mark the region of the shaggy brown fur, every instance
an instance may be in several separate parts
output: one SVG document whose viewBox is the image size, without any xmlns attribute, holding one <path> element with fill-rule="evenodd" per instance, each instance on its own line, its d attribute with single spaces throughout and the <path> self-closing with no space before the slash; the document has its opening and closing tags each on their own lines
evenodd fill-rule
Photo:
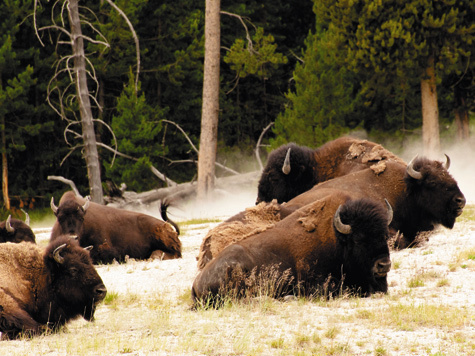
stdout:
<svg viewBox="0 0 475 356">
<path fill-rule="evenodd" d="M 197 258 L 198 262 L 198 267 L 200 270 L 221 251 L 227 246 L 242 240 L 250 236 L 267 230 L 275 225 L 275 223 L 281 220 L 279 204 L 275 200 L 270 203 L 263 202 L 253 207 L 247 208 L 244 213 L 237 214 L 240 219 L 234 217 L 229 219 L 208 232 L 203 241 Z"/>
</svg>

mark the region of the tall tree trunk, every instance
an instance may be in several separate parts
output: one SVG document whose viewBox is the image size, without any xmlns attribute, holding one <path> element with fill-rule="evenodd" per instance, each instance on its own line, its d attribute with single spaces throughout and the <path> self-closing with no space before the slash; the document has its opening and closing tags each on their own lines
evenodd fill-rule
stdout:
<svg viewBox="0 0 475 356">
<path fill-rule="evenodd" d="M 10 201 L 8 189 L 8 165 L 6 147 L 6 135 L 5 118 L 2 114 L 0 123 L 1 131 L 2 155 L 2 191 L 5 210 L 10 210 Z"/>
<path fill-rule="evenodd" d="M 198 174 L 197 195 L 198 199 L 207 198 L 214 189 L 215 183 L 215 166 L 217 147 L 217 140 L 219 109 L 219 100 L 220 50 L 220 0 L 206 0 L 205 21 L 205 48 L 204 71 L 201 127 L 198 163 Z"/>
<path fill-rule="evenodd" d="M 467 108 L 466 103 L 466 94 L 463 89 L 461 89 L 456 85 L 454 89 L 455 113 L 455 120 L 457 131 L 457 139 L 460 141 L 464 141 L 468 140 L 470 136 L 469 123 L 469 117 Z"/>
<path fill-rule="evenodd" d="M 440 152 L 439 120 L 436 82 L 434 56 L 430 56 L 428 60 L 426 70 L 421 79 L 421 90 L 422 112 L 422 129 L 423 149 L 426 156 L 433 157 Z"/>
<path fill-rule="evenodd" d="M 91 107 L 87 82 L 86 65 L 83 40 L 80 20 L 78 6 L 78 0 L 69 0 L 68 10 L 71 29 L 72 45 L 74 60 L 74 68 L 76 85 L 77 97 L 79 105 L 84 145 L 84 156 L 86 163 L 91 197 L 92 201 L 103 204 L 103 194 L 101 182 L 101 177 L 99 161 Z"/>
</svg>

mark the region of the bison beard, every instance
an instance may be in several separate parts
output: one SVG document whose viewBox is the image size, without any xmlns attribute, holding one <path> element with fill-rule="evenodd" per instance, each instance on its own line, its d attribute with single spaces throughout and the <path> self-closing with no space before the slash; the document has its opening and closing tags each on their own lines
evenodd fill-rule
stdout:
<svg viewBox="0 0 475 356">
<path fill-rule="evenodd" d="M 308 205 L 292 214 L 280 222 L 273 228 L 226 247 L 215 259 L 208 263 L 194 281 L 192 289 L 192 296 L 196 305 L 219 306 L 229 295 L 239 297 L 264 293 L 274 297 L 279 297 L 289 294 L 297 294 L 312 295 L 316 293 L 330 295 L 344 291 L 366 296 L 376 292 L 387 292 L 387 274 L 390 268 L 389 251 L 386 240 L 388 233 L 388 212 L 381 204 L 365 199 L 350 201 L 345 194 L 336 194 Z M 337 215 L 343 223 L 340 227 L 337 223 Z M 343 204 L 341 210 L 337 211 L 339 204 Z"/>
<path fill-rule="evenodd" d="M 100 277 L 92 264 L 88 251 L 80 247 L 77 241 L 71 239 L 67 236 L 61 236 L 53 242 L 44 250 L 32 243 L 9 244 L 1 244 L 0 249 L 0 328 L 3 339 L 16 338 L 23 334 L 29 336 L 38 334 L 48 329 L 56 330 L 72 319 L 82 316 L 87 320 L 92 320 L 97 304 L 103 300 L 107 291 Z"/>
</svg>

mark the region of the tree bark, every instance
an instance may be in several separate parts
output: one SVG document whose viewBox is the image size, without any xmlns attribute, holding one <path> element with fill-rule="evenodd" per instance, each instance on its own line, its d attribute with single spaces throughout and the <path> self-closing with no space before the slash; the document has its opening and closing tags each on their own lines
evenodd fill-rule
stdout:
<svg viewBox="0 0 475 356">
<path fill-rule="evenodd" d="M 5 119 L 2 115 L 0 124 L 1 126 L 1 131 L 2 153 L 2 192 L 3 196 L 4 206 L 6 210 L 10 210 L 10 201 L 8 189 L 8 164 L 6 146 Z"/>
<path fill-rule="evenodd" d="M 428 60 L 426 70 L 421 79 L 421 91 L 422 113 L 422 134 L 424 155 L 431 157 L 437 156 L 440 151 L 439 121 L 439 117 L 437 97 L 437 93 L 434 58 L 432 55 Z"/>
<path fill-rule="evenodd" d="M 456 86 L 454 90 L 455 112 L 455 120 L 457 131 L 457 139 L 460 141 L 467 141 L 470 137 L 469 122 L 469 118 L 464 91 Z"/>
<path fill-rule="evenodd" d="M 103 194 L 101 182 L 101 175 L 98 154 L 93 122 L 93 118 L 89 96 L 87 81 L 86 65 L 83 40 L 78 5 L 78 0 L 69 0 L 68 7 L 68 11 L 71 29 L 71 34 L 72 48 L 74 59 L 74 68 L 77 96 L 80 112 L 82 127 L 82 133 L 84 144 L 84 157 L 86 162 L 91 198 L 93 202 L 103 204 Z"/>
<path fill-rule="evenodd" d="M 220 50 L 220 0 L 206 0 L 205 19 L 205 49 L 202 112 L 200 142 L 198 162 L 198 176 L 197 191 L 198 199 L 204 199 L 209 197 L 210 193 L 214 190 L 215 182 L 215 165 L 217 149 L 217 140 L 219 109 L 219 100 Z"/>
</svg>

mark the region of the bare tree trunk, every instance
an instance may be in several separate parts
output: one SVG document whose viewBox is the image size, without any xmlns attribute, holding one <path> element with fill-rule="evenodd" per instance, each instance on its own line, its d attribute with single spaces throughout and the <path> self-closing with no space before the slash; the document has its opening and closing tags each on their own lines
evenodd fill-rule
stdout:
<svg viewBox="0 0 475 356">
<path fill-rule="evenodd" d="M 84 155 L 86 162 L 90 189 L 90 193 L 92 201 L 103 204 L 103 194 L 101 182 L 101 175 L 95 134 L 94 130 L 93 119 L 87 83 L 86 65 L 82 33 L 78 7 L 78 0 L 69 0 L 68 10 L 71 29 L 72 43 L 72 47 L 74 59 L 74 71 L 76 79 L 76 88 L 82 125 L 82 132 L 84 144 Z"/>
<path fill-rule="evenodd" d="M 201 128 L 199 153 L 198 162 L 198 176 L 197 191 L 198 199 L 206 198 L 214 190 L 215 182 L 215 166 L 217 147 L 217 139 L 219 108 L 219 98 L 220 50 L 220 0 L 206 0 L 205 21 L 205 48 L 204 71 Z"/>
<path fill-rule="evenodd" d="M 466 96 L 464 91 L 457 86 L 454 89 L 455 114 L 455 120 L 457 131 L 457 139 L 460 141 L 464 141 L 468 140 L 470 136 L 469 123 L 469 117 L 467 108 L 466 103 Z"/>
<path fill-rule="evenodd" d="M 1 131 L 2 153 L 2 191 L 5 210 L 10 210 L 10 201 L 8 189 L 8 165 L 6 147 L 5 119 L 2 115 L 0 124 L 1 126 Z"/>
<path fill-rule="evenodd" d="M 432 55 L 428 60 L 426 71 L 421 79 L 421 90 L 422 112 L 422 117 L 423 121 L 422 128 L 422 134 L 424 154 L 430 157 L 437 155 L 440 151 L 439 120 L 435 71 L 434 57 Z"/>
</svg>

